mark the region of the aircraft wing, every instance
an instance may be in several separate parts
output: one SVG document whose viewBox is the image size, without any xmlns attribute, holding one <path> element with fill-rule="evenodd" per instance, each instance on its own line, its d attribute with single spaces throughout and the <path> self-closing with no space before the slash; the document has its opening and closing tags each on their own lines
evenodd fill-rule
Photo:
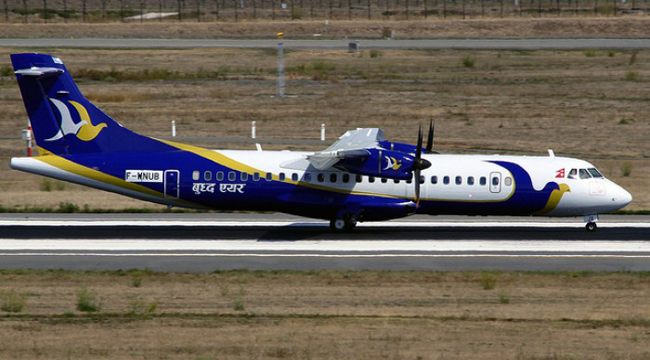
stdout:
<svg viewBox="0 0 650 360">
<path fill-rule="evenodd" d="M 362 161 L 372 154 L 367 149 L 379 148 L 379 141 L 383 141 L 383 130 L 376 128 L 361 128 L 363 129 L 351 130 L 340 137 L 339 140 L 323 151 L 308 155 L 307 159 L 312 166 L 319 170 L 325 170 L 335 165 L 342 159 L 356 159 Z"/>
</svg>

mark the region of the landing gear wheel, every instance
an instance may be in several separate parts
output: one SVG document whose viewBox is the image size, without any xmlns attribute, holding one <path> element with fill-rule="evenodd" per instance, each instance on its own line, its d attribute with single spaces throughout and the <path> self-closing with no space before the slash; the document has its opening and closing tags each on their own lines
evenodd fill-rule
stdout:
<svg viewBox="0 0 650 360">
<path fill-rule="evenodd" d="M 585 227 L 588 232 L 592 232 L 596 231 L 597 227 L 597 224 L 594 222 L 588 222 Z"/>
<path fill-rule="evenodd" d="M 342 216 L 342 218 L 337 218 L 330 221 L 330 227 L 332 231 L 337 232 L 347 232 L 352 230 L 356 226 L 357 222 L 357 218 L 356 214 L 348 213 Z"/>
</svg>

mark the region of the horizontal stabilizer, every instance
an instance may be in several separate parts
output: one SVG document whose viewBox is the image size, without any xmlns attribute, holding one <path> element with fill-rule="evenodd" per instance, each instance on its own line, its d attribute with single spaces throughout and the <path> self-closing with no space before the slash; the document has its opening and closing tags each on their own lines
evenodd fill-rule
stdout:
<svg viewBox="0 0 650 360">
<path fill-rule="evenodd" d="M 46 76 L 59 75 L 64 73 L 64 69 L 49 67 L 33 67 L 26 69 L 20 69 L 15 71 L 15 74 L 17 74 L 25 76 L 42 77 Z"/>
</svg>

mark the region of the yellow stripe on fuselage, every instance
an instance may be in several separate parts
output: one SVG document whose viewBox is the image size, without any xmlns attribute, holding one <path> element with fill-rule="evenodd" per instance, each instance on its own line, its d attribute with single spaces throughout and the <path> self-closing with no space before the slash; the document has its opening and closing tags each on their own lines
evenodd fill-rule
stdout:
<svg viewBox="0 0 650 360">
<path fill-rule="evenodd" d="M 203 207 L 204 206 L 178 198 L 172 199 L 164 197 L 164 194 L 141 185 L 123 180 L 123 179 L 92 169 L 56 155 L 47 154 L 49 155 L 35 157 L 35 159 L 62 170 L 87 178 L 137 192 L 163 199 L 176 201 L 190 205 Z"/>
<path fill-rule="evenodd" d="M 154 139 L 182 150 L 188 151 L 234 170 L 247 173 L 251 175 L 254 173 L 260 173 L 263 178 L 268 173 L 255 168 L 254 168 L 232 159 L 216 151 L 203 148 L 186 144 L 180 143 L 154 138 Z M 405 197 L 394 196 L 394 195 L 371 193 L 332 188 L 300 181 L 295 181 L 288 179 L 280 180 L 277 174 L 272 174 L 272 179 L 276 181 L 322 190 L 346 194 L 371 196 L 400 199 Z"/>
<path fill-rule="evenodd" d="M 73 173 L 80 176 L 127 189 L 153 196 L 164 198 L 164 195 L 161 193 L 141 185 L 135 183 L 127 182 L 124 180 L 90 168 L 81 165 L 56 155 L 47 155 L 43 156 L 35 157 L 35 159 L 65 171 Z"/>
</svg>

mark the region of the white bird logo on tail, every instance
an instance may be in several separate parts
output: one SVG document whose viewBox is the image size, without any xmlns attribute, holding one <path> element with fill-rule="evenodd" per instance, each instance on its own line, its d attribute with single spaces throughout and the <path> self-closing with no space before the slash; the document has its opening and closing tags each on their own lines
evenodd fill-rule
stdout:
<svg viewBox="0 0 650 360">
<path fill-rule="evenodd" d="M 52 137 L 44 140 L 47 141 L 54 141 L 59 139 L 66 135 L 72 134 L 84 141 L 89 141 L 93 139 L 98 135 L 102 128 L 107 127 L 106 123 L 101 123 L 97 125 L 93 125 L 85 108 L 80 104 L 76 102 L 70 101 L 71 105 L 73 105 L 80 115 L 81 121 L 78 123 L 74 123 L 69 109 L 62 101 L 55 99 L 49 99 L 55 106 L 61 115 L 61 123 L 59 131 Z"/>
</svg>

